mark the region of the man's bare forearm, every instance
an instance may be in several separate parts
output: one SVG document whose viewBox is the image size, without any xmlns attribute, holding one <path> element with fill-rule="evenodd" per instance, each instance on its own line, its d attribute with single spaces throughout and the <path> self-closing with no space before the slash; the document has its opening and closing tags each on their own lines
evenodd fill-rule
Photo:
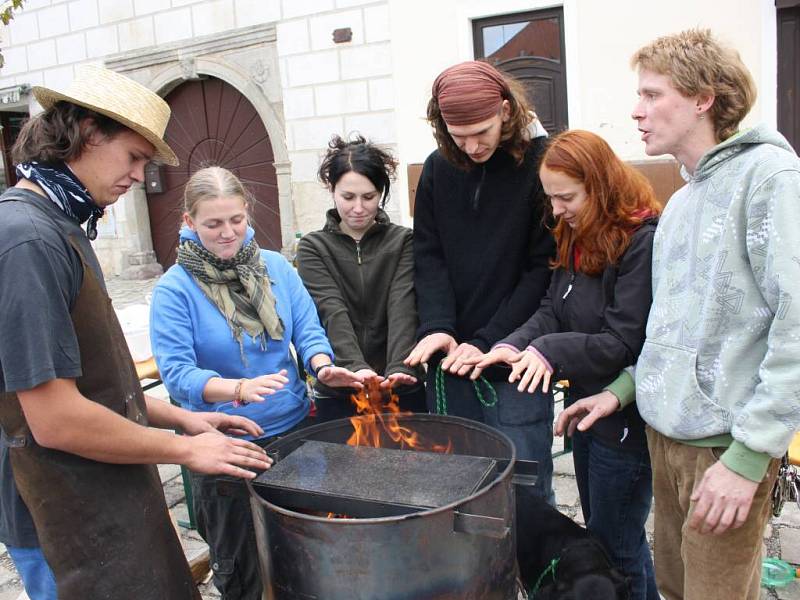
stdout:
<svg viewBox="0 0 800 600">
<path fill-rule="evenodd" d="M 188 442 L 183 438 L 172 433 L 142 426 L 131 421 L 80 394 L 72 379 L 55 379 L 29 390 L 18 392 L 21 405 L 34 438 L 42 446 L 63 451 L 101 462 L 124 464 L 151 463 L 182 463 L 186 461 L 189 451 Z M 153 425 L 164 426 L 172 423 L 175 415 L 172 409 L 179 410 L 164 403 L 157 407 L 154 399 L 147 403 L 150 410 L 151 404 L 155 409 Z"/>
</svg>

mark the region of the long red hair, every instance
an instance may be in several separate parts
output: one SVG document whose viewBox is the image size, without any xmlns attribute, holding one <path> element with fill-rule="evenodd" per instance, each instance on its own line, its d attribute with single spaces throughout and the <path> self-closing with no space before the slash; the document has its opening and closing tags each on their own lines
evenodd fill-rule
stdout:
<svg viewBox="0 0 800 600">
<path fill-rule="evenodd" d="M 555 225 L 553 233 L 557 244 L 557 254 L 550 267 L 570 269 L 570 255 L 576 247 L 580 249 L 579 271 L 591 275 L 599 275 L 607 266 L 615 264 L 628 247 L 632 235 L 645 219 L 660 214 L 662 209 L 648 180 L 639 172 L 619 159 L 608 144 L 596 134 L 581 130 L 570 130 L 555 136 L 550 143 L 541 161 L 541 168 L 562 173 L 584 185 L 588 198 L 579 213 L 574 228 L 560 218 Z"/>
</svg>

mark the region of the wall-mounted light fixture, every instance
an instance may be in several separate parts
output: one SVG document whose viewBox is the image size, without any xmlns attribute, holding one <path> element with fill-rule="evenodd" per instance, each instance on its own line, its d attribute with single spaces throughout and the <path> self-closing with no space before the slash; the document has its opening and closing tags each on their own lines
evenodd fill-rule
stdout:
<svg viewBox="0 0 800 600">
<path fill-rule="evenodd" d="M 146 193 L 163 193 L 163 179 L 160 165 L 153 162 L 148 162 L 145 167 L 145 189 Z"/>
<path fill-rule="evenodd" d="M 352 41 L 353 34 L 351 28 L 347 27 L 348 28 L 341 28 L 333 30 L 333 42 L 338 44 L 339 43 L 344 43 Z"/>
</svg>

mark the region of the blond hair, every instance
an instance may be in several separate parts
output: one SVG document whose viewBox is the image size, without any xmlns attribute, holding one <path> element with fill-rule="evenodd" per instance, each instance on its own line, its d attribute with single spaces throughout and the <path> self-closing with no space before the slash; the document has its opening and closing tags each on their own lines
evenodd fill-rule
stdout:
<svg viewBox="0 0 800 600">
<path fill-rule="evenodd" d="M 723 141 L 737 132 L 740 123 L 753 106 L 757 95 L 756 86 L 749 71 L 742 61 L 737 51 L 723 45 L 714 37 L 709 29 L 689 29 L 676 34 L 661 37 L 641 48 L 633 56 L 630 63 L 633 68 L 645 69 L 669 77 L 673 86 L 683 95 L 689 97 L 704 95 L 714 96 L 714 101 L 709 111 L 718 141 Z"/>
<path fill-rule="evenodd" d="M 199 170 L 194 173 L 186 184 L 184 190 L 184 211 L 192 217 L 196 215 L 197 204 L 202 201 L 228 197 L 241 197 L 249 214 L 253 201 L 252 196 L 236 175 L 223 167 L 211 166 Z"/>
</svg>

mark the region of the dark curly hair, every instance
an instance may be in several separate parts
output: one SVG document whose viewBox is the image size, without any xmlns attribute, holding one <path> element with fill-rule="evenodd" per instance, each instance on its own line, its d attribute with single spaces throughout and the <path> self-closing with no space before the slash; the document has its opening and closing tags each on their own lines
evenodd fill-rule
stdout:
<svg viewBox="0 0 800 600">
<path fill-rule="evenodd" d="M 94 133 L 99 132 L 107 138 L 112 138 L 129 128 L 107 116 L 81 106 L 61 100 L 48 109 L 32 117 L 25 122 L 12 149 L 12 161 L 17 164 L 36 160 L 47 163 L 63 161 L 70 161 L 78 159 Z M 81 131 L 81 122 L 90 119 L 90 124 Z"/>
<path fill-rule="evenodd" d="M 389 196 L 390 182 L 396 176 L 397 160 L 388 152 L 375 145 L 359 134 L 346 141 L 338 135 L 334 135 L 329 142 L 327 151 L 318 171 L 318 178 L 330 191 L 334 190 L 337 183 L 342 176 L 351 171 L 364 176 L 374 185 L 382 197 L 380 206 L 384 207 Z"/>
<path fill-rule="evenodd" d="M 509 102 L 510 110 L 509 119 L 502 124 L 500 146 L 515 158 L 516 165 L 521 165 L 530 140 L 530 135 L 528 127 L 534 118 L 534 108 L 527 98 L 524 87 L 516 80 L 505 74 L 501 73 L 506 85 L 502 97 Z M 469 170 L 475 165 L 464 152 L 458 148 L 447 129 L 447 125 L 441 113 L 438 101 L 434 96 L 430 98 L 427 108 L 427 119 L 432 127 L 439 151 L 449 162 L 464 170 Z"/>
</svg>

